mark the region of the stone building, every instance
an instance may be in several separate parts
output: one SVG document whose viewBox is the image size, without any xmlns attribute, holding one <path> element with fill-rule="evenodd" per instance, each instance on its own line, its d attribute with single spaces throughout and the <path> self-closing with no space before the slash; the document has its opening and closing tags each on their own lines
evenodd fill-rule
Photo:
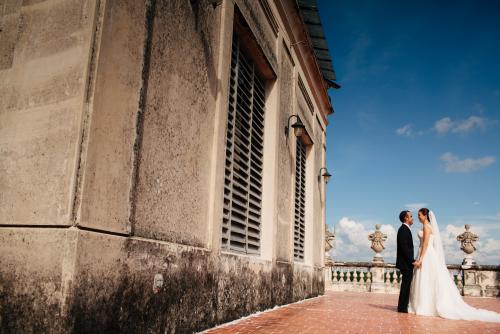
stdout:
<svg viewBox="0 0 500 334">
<path fill-rule="evenodd" d="M 325 176 L 326 120 L 333 110 L 326 90 L 337 87 L 315 1 L 278 0 L 3 0 L 1 4 L 0 39 L 0 332 L 192 332 L 271 307 L 324 293 Z"/>
</svg>

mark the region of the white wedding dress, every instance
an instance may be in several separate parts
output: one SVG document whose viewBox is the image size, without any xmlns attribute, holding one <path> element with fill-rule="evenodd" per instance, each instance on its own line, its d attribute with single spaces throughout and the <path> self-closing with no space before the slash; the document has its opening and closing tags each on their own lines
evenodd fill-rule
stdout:
<svg viewBox="0 0 500 334">
<path fill-rule="evenodd" d="M 459 320 L 475 320 L 491 322 L 500 322 L 500 314 L 491 311 L 475 308 L 465 303 L 448 270 L 445 263 L 443 249 L 437 223 L 433 212 L 429 212 L 431 229 L 432 230 L 426 251 L 422 260 L 422 266 L 414 271 L 410 293 L 410 300 L 408 310 L 409 313 L 428 316 L 439 316 L 443 318 Z M 417 232 L 422 246 L 423 241 L 423 229 Z"/>
</svg>

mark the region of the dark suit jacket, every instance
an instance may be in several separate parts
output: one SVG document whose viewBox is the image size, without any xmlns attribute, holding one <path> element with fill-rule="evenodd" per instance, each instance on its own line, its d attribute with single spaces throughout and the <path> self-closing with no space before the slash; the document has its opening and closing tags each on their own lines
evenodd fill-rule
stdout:
<svg viewBox="0 0 500 334">
<path fill-rule="evenodd" d="M 397 246 L 396 267 L 401 270 L 413 270 L 414 252 L 413 241 L 411 232 L 409 228 L 402 223 L 397 234 Z"/>
</svg>

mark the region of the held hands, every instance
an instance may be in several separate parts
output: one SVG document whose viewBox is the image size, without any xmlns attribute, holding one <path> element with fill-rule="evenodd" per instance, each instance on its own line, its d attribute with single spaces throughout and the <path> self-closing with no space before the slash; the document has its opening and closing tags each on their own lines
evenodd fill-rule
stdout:
<svg viewBox="0 0 500 334">
<path fill-rule="evenodd" d="M 422 261 L 420 260 L 415 260 L 417 261 L 413 262 L 413 266 L 416 268 L 420 268 L 422 264 Z"/>
</svg>

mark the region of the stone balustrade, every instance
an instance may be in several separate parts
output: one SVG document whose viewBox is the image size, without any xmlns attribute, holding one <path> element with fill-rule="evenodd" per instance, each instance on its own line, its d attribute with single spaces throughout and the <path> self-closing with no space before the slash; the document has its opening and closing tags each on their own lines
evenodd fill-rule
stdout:
<svg viewBox="0 0 500 334">
<path fill-rule="evenodd" d="M 336 291 L 351 291 L 385 293 L 399 293 L 401 278 L 401 274 L 394 264 L 385 263 L 381 253 L 385 249 L 384 244 L 388 236 L 381 231 L 381 225 L 377 224 L 373 233 L 369 234 L 368 238 L 372 243 L 371 248 L 376 254 L 371 262 L 337 262 L 332 259 L 328 252 L 335 247 L 336 234 L 326 230 L 325 261 L 325 289 Z M 470 225 L 466 224 L 465 231 L 456 237 L 460 244 L 460 248 L 466 255 L 461 265 L 447 265 L 448 270 L 457 287 L 462 295 L 480 297 L 500 297 L 500 266 L 492 265 L 478 265 L 472 256 L 476 248 L 474 243 L 480 239 L 476 234 L 470 231 Z"/>
<path fill-rule="evenodd" d="M 385 263 L 381 264 L 370 262 L 344 262 L 340 263 L 334 262 L 325 268 L 325 288 L 329 290 L 336 291 L 370 292 L 385 293 L 399 293 L 401 278 L 401 274 L 394 264 Z M 464 268 L 460 265 L 447 265 L 449 272 L 461 294 L 467 296 L 500 297 L 500 266 L 472 266 L 469 268 Z"/>
</svg>

